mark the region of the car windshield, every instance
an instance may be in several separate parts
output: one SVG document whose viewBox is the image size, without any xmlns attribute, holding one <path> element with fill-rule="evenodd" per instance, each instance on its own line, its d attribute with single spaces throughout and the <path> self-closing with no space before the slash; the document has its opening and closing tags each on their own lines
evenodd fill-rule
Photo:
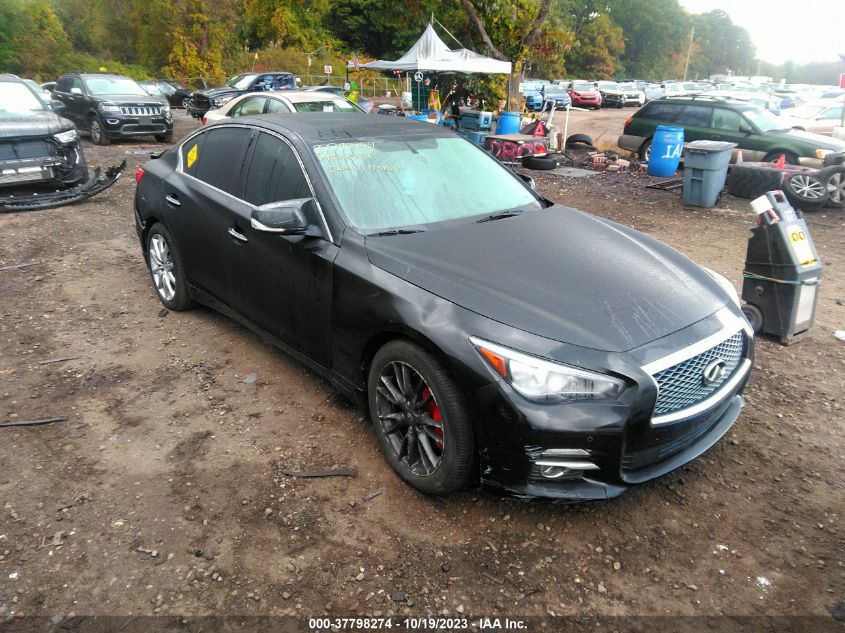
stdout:
<svg viewBox="0 0 845 633">
<path fill-rule="evenodd" d="M 129 78 L 104 76 L 102 77 L 88 77 L 85 82 L 88 90 L 91 95 L 98 96 L 121 95 L 131 95 L 146 96 L 147 94 L 141 86 L 135 81 Z"/>
<path fill-rule="evenodd" d="M 9 82 L 0 82 L 0 114 L 22 114 L 34 111 L 41 111 L 46 109 L 40 99 L 25 85 L 21 83 Z"/>
<path fill-rule="evenodd" d="M 743 116 L 762 132 L 776 131 L 780 131 L 788 129 L 785 123 L 769 111 L 758 107 L 746 109 L 742 111 Z"/>
<path fill-rule="evenodd" d="M 301 112 L 350 112 L 363 111 L 353 104 L 345 100 L 337 99 L 339 100 L 321 100 L 302 102 L 295 102 L 292 104 L 296 111 Z"/>
<path fill-rule="evenodd" d="M 576 91 L 590 91 L 595 89 L 594 85 L 587 83 L 575 83 L 572 89 Z"/>
<path fill-rule="evenodd" d="M 141 84 L 141 86 L 149 95 L 159 97 L 164 97 L 164 94 L 161 88 L 156 84 L 148 83 Z"/>
<path fill-rule="evenodd" d="M 677 84 L 666 84 L 664 88 L 666 92 L 680 92 L 684 90 L 682 86 Z"/>
<path fill-rule="evenodd" d="M 638 87 L 633 83 L 622 83 L 621 85 L 620 83 L 620 88 L 624 90 L 638 90 Z"/>
<path fill-rule="evenodd" d="M 603 81 L 598 82 L 598 86 L 600 89 L 611 90 L 619 90 L 620 86 L 615 82 Z"/>
<path fill-rule="evenodd" d="M 492 157 L 462 138 L 395 137 L 363 138 L 347 142 L 314 144 L 313 151 L 346 221 L 358 229 L 369 233 L 409 227 L 420 229 L 436 223 L 490 215 L 517 209 L 528 211 L 542 208 L 537 198 L 511 173 Z"/>
<path fill-rule="evenodd" d="M 244 74 L 238 75 L 230 79 L 225 85 L 225 87 L 230 87 L 242 90 L 247 89 L 258 75 L 256 74 L 250 73 L 248 74 Z"/>
</svg>

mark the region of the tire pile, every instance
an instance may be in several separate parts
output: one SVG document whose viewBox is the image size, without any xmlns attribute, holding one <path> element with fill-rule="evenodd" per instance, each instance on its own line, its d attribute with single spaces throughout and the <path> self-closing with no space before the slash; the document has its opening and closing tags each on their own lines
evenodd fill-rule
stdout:
<svg viewBox="0 0 845 633">
<path fill-rule="evenodd" d="M 845 209 L 845 154 L 828 155 L 822 168 L 818 169 L 786 164 L 782 169 L 769 162 L 746 162 L 734 165 L 731 169 L 727 184 L 729 194 L 739 197 L 754 199 L 772 190 L 782 190 L 793 207 L 806 211 L 812 211 L 824 208 Z"/>
</svg>

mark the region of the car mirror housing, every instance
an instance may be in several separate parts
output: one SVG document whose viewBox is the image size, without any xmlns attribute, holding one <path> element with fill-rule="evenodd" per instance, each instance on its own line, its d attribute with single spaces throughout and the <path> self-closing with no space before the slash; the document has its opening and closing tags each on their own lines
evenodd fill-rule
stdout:
<svg viewBox="0 0 845 633">
<path fill-rule="evenodd" d="M 749 126 L 747 125 L 744 125 L 740 126 L 739 131 L 747 135 L 753 134 L 754 130 Z"/>
<path fill-rule="evenodd" d="M 306 215 L 305 210 L 308 205 L 313 204 L 313 198 L 296 199 L 269 203 L 256 208 L 251 215 L 251 225 L 254 229 L 265 232 L 287 235 L 300 235 L 308 233 L 309 225 Z"/>
</svg>

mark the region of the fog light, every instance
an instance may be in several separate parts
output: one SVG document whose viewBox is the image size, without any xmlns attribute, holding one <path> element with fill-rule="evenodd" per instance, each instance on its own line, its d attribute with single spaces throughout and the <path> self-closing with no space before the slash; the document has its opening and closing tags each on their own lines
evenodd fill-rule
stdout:
<svg viewBox="0 0 845 633">
<path fill-rule="evenodd" d="M 556 479 L 561 477 L 565 475 L 568 469 L 558 466 L 539 466 L 539 471 L 541 476 L 548 479 Z"/>
</svg>

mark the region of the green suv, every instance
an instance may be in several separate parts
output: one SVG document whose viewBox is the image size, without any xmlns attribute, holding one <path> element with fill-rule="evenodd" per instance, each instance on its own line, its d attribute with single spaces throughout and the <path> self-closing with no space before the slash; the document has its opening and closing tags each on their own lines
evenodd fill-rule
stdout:
<svg viewBox="0 0 845 633">
<path fill-rule="evenodd" d="M 618 145 L 624 149 L 637 153 L 647 161 L 653 133 L 658 125 L 683 127 L 685 141 L 706 140 L 728 141 L 738 144 L 731 161 L 736 159 L 736 150 L 742 150 L 744 161 L 773 161 L 783 154 L 787 163 L 812 167 L 821 167 L 824 156 L 829 153 L 845 151 L 845 141 L 789 128 L 786 123 L 766 110 L 743 101 L 722 97 L 708 96 L 666 97 L 649 102 L 626 121 L 623 133 L 619 138 Z"/>
</svg>

